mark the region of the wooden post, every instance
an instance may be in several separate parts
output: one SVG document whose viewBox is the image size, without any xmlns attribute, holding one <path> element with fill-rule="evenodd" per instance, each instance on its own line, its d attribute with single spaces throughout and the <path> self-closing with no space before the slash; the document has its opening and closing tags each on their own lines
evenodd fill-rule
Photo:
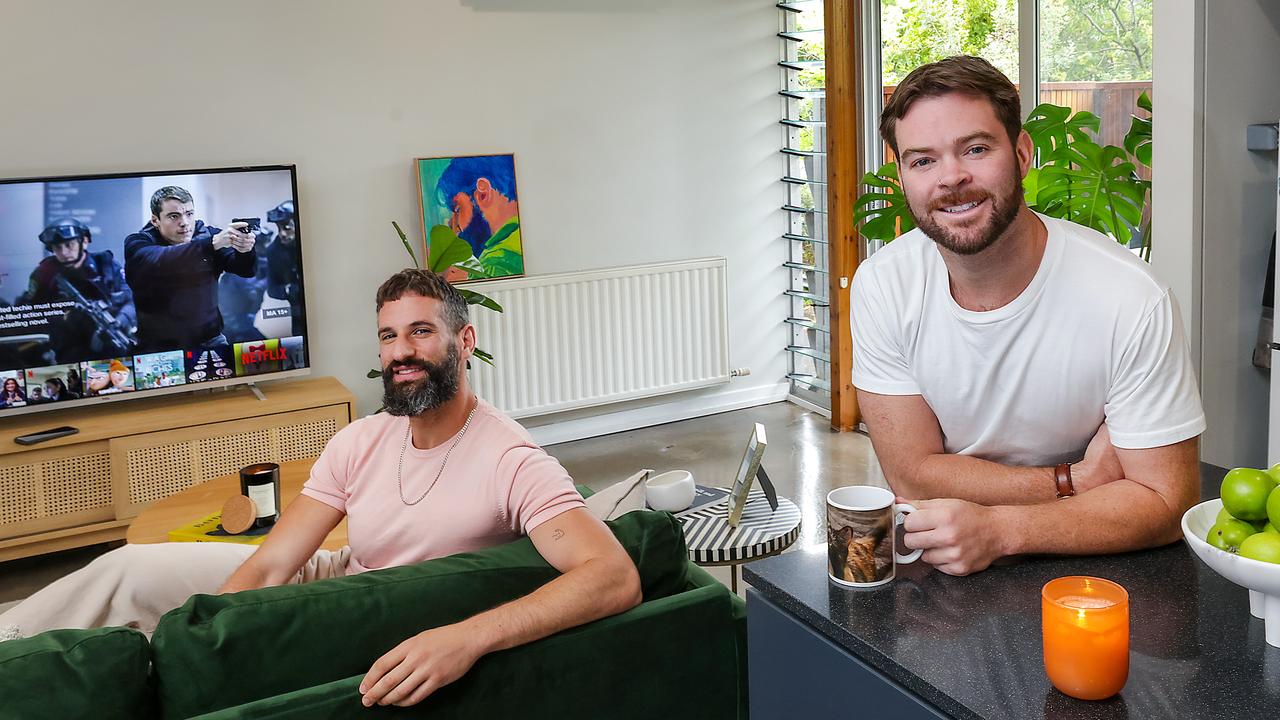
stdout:
<svg viewBox="0 0 1280 720">
<path fill-rule="evenodd" d="M 849 286 L 860 258 L 858 237 L 853 218 L 862 164 L 859 139 L 863 120 L 859 115 L 860 99 L 864 91 L 859 64 L 862 34 L 858 0 L 826 0 L 824 10 L 827 141 L 828 221 L 830 284 L 831 382 L 831 424 L 835 431 L 853 430 L 860 420 L 857 402 L 851 379 L 851 342 Z"/>
</svg>

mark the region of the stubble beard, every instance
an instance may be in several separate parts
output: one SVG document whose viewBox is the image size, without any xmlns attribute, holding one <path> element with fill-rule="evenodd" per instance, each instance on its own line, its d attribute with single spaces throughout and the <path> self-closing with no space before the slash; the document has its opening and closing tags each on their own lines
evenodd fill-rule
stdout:
<svg viewBox="0 0 1280 720">
<path fill-rule="evenodd" d="M 402 362 L 393 362 L 382 370 L 384 389 L 383 403 L 385 411 L 394 416 L 414 416 L 439 407 L 455 397 L 460 387 L 459 370 L 460 355 L 456 341 L 451 341 L 442 361 L 413 360 Z M 396 382 L 394 372 L 399 367 L 419 367 L 425 371 L 426 376 L 413 382 Z"/>
<path fill-rule="evenodd" d="M 996 195 L 980 189 L 975 189 L 951 194 L 934 201 L 922 212 L 913 204 L 908 201 L 908 208 L 917 225 L 934 242 L 955 254 L 968 256 L 980 253 L 996 242 L 1005 232 L 1016 218 L 1021 206 L 1022 186 L 1019 172 L 1015 164 L 1012 179 L 1002 194 Z M 940 208 L 952 207 L 970 202 L 990 200 L 991 210 L 984 227 L 965 228 L 962 234 L 949 230 L 933 220 L 931 211 L 945 212 Z"/>
</svg>

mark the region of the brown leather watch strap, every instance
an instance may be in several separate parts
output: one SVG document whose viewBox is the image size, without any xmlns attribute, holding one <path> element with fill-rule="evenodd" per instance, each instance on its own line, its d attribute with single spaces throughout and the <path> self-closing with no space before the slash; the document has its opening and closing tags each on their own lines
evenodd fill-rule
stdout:
<svg viewBox="0 0 1280 720">
<path fill-rule="evenodd" d="M 1062 463 L 1055 466 L 1054 470 L 1057 495 L 1059 499 L 1070 497 L 1076 495 L 1071 478 L 1070 464 L 1066 463 Z"/>
</svg>

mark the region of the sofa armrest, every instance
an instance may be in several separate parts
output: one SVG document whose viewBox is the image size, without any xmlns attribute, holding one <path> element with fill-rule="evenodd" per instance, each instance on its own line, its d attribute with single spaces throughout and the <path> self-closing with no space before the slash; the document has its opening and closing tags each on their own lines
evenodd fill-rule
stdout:
<svg viewBox="0 0 1280 720">
<path fill-rule="evenodd" d="M 645 603 L 622 614 L 577 627 L 533 643 L 485 656 L 463 677 L 412 708 L 362 708 L 358 688 L 362 674 L 199 716 L 201 720 L 256 718 L 323 720 L 395 712 L 397 717 L 430 719 L 491 717 L 550 718 L 578 717 L 704 719 L 746 717 L 746 676 L 737 660 L 746 653 L 740 646 L 732 595 L 718 583 Z"/>
</svg>

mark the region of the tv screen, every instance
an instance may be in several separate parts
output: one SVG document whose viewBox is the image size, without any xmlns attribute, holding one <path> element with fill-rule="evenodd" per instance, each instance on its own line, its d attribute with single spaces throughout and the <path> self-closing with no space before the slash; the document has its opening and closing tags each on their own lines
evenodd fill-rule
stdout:
<svg viewBox="0 0 1280 720">
<path fill-rule="evenodd" d="M 306 319 L 295 167 L 263 167 L 9 180 L 0 180 L 0 416 L 300 374 L 308 369 Z"/>
</svg>

